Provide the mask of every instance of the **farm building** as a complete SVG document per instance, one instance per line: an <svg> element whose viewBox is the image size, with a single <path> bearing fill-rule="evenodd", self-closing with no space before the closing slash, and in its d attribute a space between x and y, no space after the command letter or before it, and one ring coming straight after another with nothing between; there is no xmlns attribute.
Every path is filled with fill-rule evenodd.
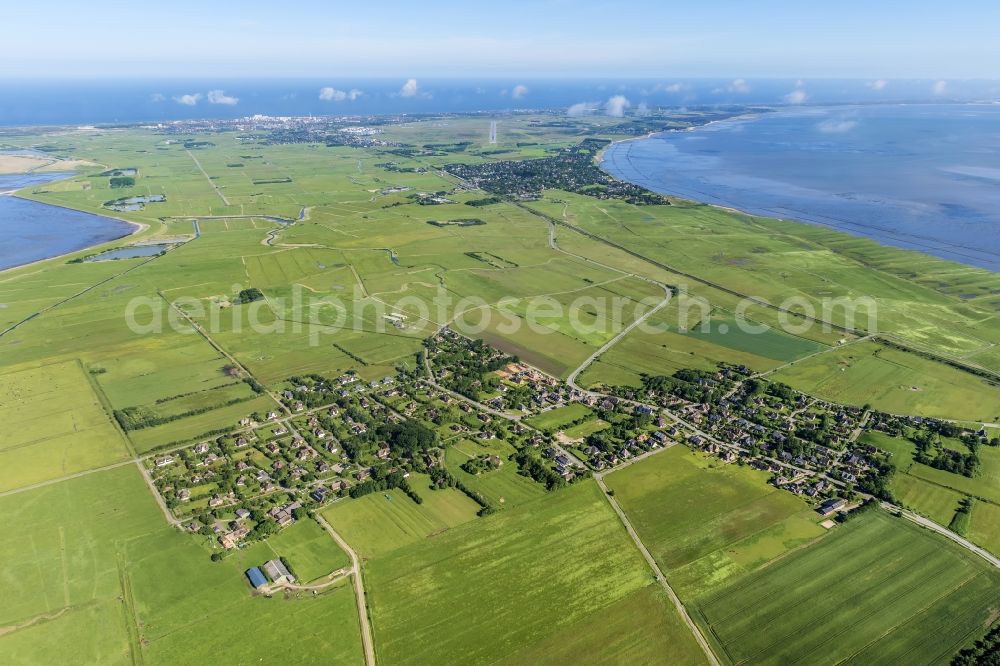
<svg viewBox="0 0 1000 666"><path fill-rule="evenodd" d="M258 567L254 567L247 570L245 574L253 587L257 589L264 587L268 582Z"/></svg>
<svg viewBox="0 0 1000 666"><path fill-rule="evenodd" d="M294 582L294 578L280 559L272 559L264 564L264 570L269 578L275 583L286 582Z"/></svg>
<svg viewBox="0 0 1000 666"><path fill-rule="evenodd" d="M817 509L817 510L821 515L826 516L831 514L842 508L846 505L846 500L839 498L832 498L823 502Z"/></svg>

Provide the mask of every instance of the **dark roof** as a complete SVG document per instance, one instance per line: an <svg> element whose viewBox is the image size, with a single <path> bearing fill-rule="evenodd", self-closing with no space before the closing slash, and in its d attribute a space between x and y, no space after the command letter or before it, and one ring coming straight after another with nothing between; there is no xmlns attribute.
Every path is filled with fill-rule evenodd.
<svg viewBox="0 0 1000 666"><path fill-rule="evenodd" d="M254 588L258 588L266 585L267 581L265 577L258 567L254 567L245 571L245 574Z"/></svg>

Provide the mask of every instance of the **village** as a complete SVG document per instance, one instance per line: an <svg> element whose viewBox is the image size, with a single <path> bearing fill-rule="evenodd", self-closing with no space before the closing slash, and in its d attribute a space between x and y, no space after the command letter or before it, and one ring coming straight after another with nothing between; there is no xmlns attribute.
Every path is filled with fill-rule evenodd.
<svg viewBox="0 0 1000 666"><path fill-rule="evenodd" d="M444 453L451 442L465 439L496 447L463 463L461 469L471 474L490 474L508 464L549 490L622 467L656 451L681 444L713 456L722 464L741 464L769 472L772 485L816 502L821 515L832 514L865 497L884 497L888 476L892 473L891 454L856 440L867 429L891 430L902 426L943 427L940 423L893 416L862 408L835 405L754 376L744 367L722 366L715 372L683 370L670 377L647 377L642 388L617 387L605 393L577 389L480 341L470 340L445 328L426 341L415 370L366 382L352 371L332 379L316 375L289 378L279 395L284 410L245 416L233 433L146 459L145 466L166 507L186 530L214 537L219 551L214 557L276 533L325 504L397 487L407 490L410 472L419 472L460 488L480 505L484 515L498 509L455 480Z"/></svg>

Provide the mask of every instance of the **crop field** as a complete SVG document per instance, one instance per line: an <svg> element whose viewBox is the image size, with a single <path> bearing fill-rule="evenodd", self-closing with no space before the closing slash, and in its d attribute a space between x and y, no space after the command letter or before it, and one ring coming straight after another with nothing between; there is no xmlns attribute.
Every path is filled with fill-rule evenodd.
<svg viewBox="0 0 1000 666"><path fill-rule="evenodd" d="M646 546L682 596L692 596L727 579L753 569L780 555L821 535L824 530L817 525L818 519L802 499L766 484L767 474L735 465L727 465L678 445L607 476L605 480Z"/></svg>
<svg viewBox="0 0 1000 666"><path fill-rule="evenodd" d="M370 561L366 568L377 653L387 663L430 663L448 660L453 654L462 654L464 663L540 663L557 661L579 637L595 648L587 657L613 661L629 657L638 663L665 658L671 663L704 663L703 654L653 581L648 568L595 484L587 482L523 505L456 528L434 538L414 542ZM615 635L615 627L629 626L628 636Z"/></svg>
<svg viewBox="0 0 1000 666"><path fill-rule="evenodd" d="M694 614L731 663L784 663L929 664L946 662L958 648L977 634L993 615L1000 586L1000 577L982 560L911 524L881 512L869 513L833 530L825 538L758 571L739 578L714 593L698 600Z"/></svg>
<svg viewBox="0 0 1000 666"><path fill-rule="evenodd" d="M514 451L513 446L497 440L485 445L473 440L460 440L447 447L445 454L445 464L449 471L471 489L481 494L494 506L501 508L509 508L537 498L545 493L543 487L531 479L518 473L516 463L507 459ZM460 467L463 463L479 455L497 455L504 463L500 469L476 475L467 472Z"/></svg>
<svg viewBox="0 0 1000 666"><path fill-rule="evenodd" d="M110 419L79 363L70 361L0 375L0 421L4 424L2 442L0 446L0 491L12 489L125 460L129 455L127 444Z"/></svg>
<svg viewBox="0 0 1000 666"><path fill-rule="evenodd" d="M779 371L772 377L802 391L834 401L858 405L869 404L884 411L954 419L992 421L1000 414L1000 387L987 383L981 378L943 364L872 342L861 342L810 358Z"/></svg>
<svg viewBox="0 0 1000 666"><path fill-rule="evenodd" d="M288 631L302 638L305 659L329 662L360 661L361 647L353 595L349 587L341 587L319 594L269 600L252 596L243 574L244 563L235 558L213 563L194 537L168 528L135 467L127 466L0 498L8 529L26 537L2 541L0 553L10 564L0 576L6 594L0 608L0 652L10 664L56 663L157 664L197 663L229 654L234 662L256 662L282 652ZM246 641L247 626L272 626L259 641ZM343 560L330 560L331 570Z"/></svg>
<svg viewBox="0 0 1000 666"><path fill-rule="evenodd" d="M340 501L321 511L324 517L362 557L379 557L406 544L430 537L439 538L442 533L461 524L475 519L480 506L456 489L430 490L426 475L411 474L410 485L425 501L419 505L398 489L375 493L356 499Z"/></svg>

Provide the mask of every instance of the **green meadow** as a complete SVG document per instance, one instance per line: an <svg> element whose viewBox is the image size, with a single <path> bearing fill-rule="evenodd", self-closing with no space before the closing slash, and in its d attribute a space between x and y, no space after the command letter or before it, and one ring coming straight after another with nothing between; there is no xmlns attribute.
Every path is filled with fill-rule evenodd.
<svg viewBox="0 0 1000 666"><path fill-rule="evenodd" d="M802 499L766 484L767 474L741 466L725 464L715 458L680 447L672 447L636 464L608 475L605 480L650 552L682 597L693 597L757 567L823 534L817 516Z"/></svg>
<svg viewBox="0 0 1000 666"><path fill-rule="evenodd" d="M46 146L94 162L67 179L21 191L28 198L143 224L135 235L72 255L0 272L0 504L11 535L1 545L0 653L5 663L274 663L293 653L301 663L359 663L363 655L351 581L313 593L254 596L242 571L280 555L303 581L321 581L350 560L311 519L211 563L209 539L169 528L130 458L232 430L243 416L276 408L273 398L250 387L281 390L292 375L355 373L366 381L414 368L424 340L444 325L472 325L471 334L563 379L673 288L671 302L600 355L579 377L581 386L638 385L643 375L737 363L820 398L900 413L981 422L1000 421L1000 388L994 380L863 337L870 333L990 372L1000 372L997 275L810 225L760 218L688 202L648 207L549 189L538 201L504 201L469 207L486 194L465 189L441 170L445 163L544 157L587 136L621 137L603 115L563 123L546 114L505 117L503 146L488 146L483 118L436 118L384 125L384 140L414 146L471 142L456 153L271 143L234 132L189 135L131 128L4 135L9 146ZM454 437L441 446L445 468L501 511L478 518L479 505L457 489L431 490L426 475L409 475L420 505L398 489L334 501L320 511L361 556L376 650L382 663L545 663L703 663L706 659L599 488L589 480L552 493L517 471L511 443ZM638 534L724 661L734 663L940 663L979 633L996 611L997 575L953 545L885 514L873 513L826 531L806 501L766 484L767 475L677 447L605 477ZM947 526L962 498L975 497L967 537L997 553L1000 546L1000 450L981 447L982 473L970 479L914 463L909 442L877 437L871 442L893 452L898 471L890 488L902 503ZM575 404L531 416L528 424L578 438L609 426ZM139 240L170 240L178 245L159 257L92 262L73 260ZM111 212L102 204L118 197L155 194L167 197L133 212ZM137 168L134 186L111 190L105 169ZM480 455L497 455L504 465L472 475L461 464ZM125 409L151 421L123 432L112 415ZM417 192L445 192L448 203L420 205ZM853 322L841 303L846 299L869 299ZM239 304L237 294L253 286L264 298ZM601 309L612 298L622 306L617 318Z"/></svg>
<svg viewBox="0 0 1000 666"><path fill-rule="evenodd" d="M0 491L13 489L122 461L130 457L127 443L110 419L83 368L76 362L66 361L48 365L0 374L0 418L4 433L0 447Z"/></svg>
<svg viewBox="0 0 1000 666"><path fill-rule="evenodd" d="M1000 577L986 562L901 519L876 511L837 527L817 543L789 555L770 566L743 577L695 602L695 616L706 628L725 659L731 663L779 664L792 662L874 664L946 664L954 652L977 635L992 619L1000 586Z"/></svg>
<svg viewBox="0 0 1000 666"><path fill-rule="evenodd" d="M481 494L495 507L500 508L515 506L527 501L535 499L544 494L544 489L530 478L519 474L516 464L508 458L516 451L510 444L497 440L490 440L487 444L477 440L464 439L453 442L445 451L445 465L450 472L472 490ZM462 469L462 464L473 458L484 455L494 455L500 458L503 463L499 469L475 475Z"/></svg>
<svg viewBox="0 0 1000 666"><path fill-rule="evenodd" d="M792 365L776 373L773 377L803 391L833 401L858 405L869 404L874 408L892 413L915 414L963 420L993 421L1000 413L1000 387L996 383L933 360L876 343L866 341L836 349Z"/></svg>
<svg viewBox="0 0 1000 666"><path fill-rule="evenodd" d="M891 453L896 472L891 481L890 489L899 503L945 526L950 524L963 500L974 499L966 537L995 554L1000 553L1000 533L997 529L1000 519L1000 449L983 445L979 449L980 467L975 477L968 477L931 467L914 461L915 445L908 440L876 432L862 434L861 441L871 444Z"/></svg>
<svg viewBox="0 0 1000 666"><path fill-rule="evenodd" d="M877 510L827 530L817 525L821 518L799 499L764 484L761 473L731 465L721 467L698 454L676 447L608 476L607 482L642 539L723 660L728 663L944 663L991 619L1000 585L1000 576L985 561L910 523Z"/></svg>
<svg viewBox="0 0 1000 666"><path fill-rule="evenodd" d="M594 482L586 482L497 514L459 526L433 538L417 540L367 562L365 574L379 659L392 663L431 663L449 659L459 653L465 663L558 663L570 656L588 663L668 661L672 663L704 663L704 656L655 582L648 568Z"/></svg>
<svg viewBox="0 0 1000 666"><path fill-rule="evenodd" d="M336 663L357 662L362 656L354 596L348 584L319 593L267 598L253 596L242 571L274 555L261 550L213 563L197 538L169 528L136 469L131 465L0 498L7 526L25 538L3 540L0 552L10 564L0 576L6 592L0 608L0 649L6 663L194 664L220 660L229 663L269 661L286 650L289 633L299 637L302 659ZM331 571L344 565L344 556L330 539L324 548L314 538L319 526L297 530L267 545L307 571ZM248 641L247 627L271 627L264 635Z"/></svg>
<svg viewBox="0 0 1000 666"><path fill-rule="evenodd" d="M431 490L426 476L411 475L410 485L425 501L419 505L398 489L373 493L357 499L347 499L337 502L323 510L322 514L353 548L364 558L376 557L410 543L439 535L456 526L475 519L480 506L456 489Z"/></svg>

